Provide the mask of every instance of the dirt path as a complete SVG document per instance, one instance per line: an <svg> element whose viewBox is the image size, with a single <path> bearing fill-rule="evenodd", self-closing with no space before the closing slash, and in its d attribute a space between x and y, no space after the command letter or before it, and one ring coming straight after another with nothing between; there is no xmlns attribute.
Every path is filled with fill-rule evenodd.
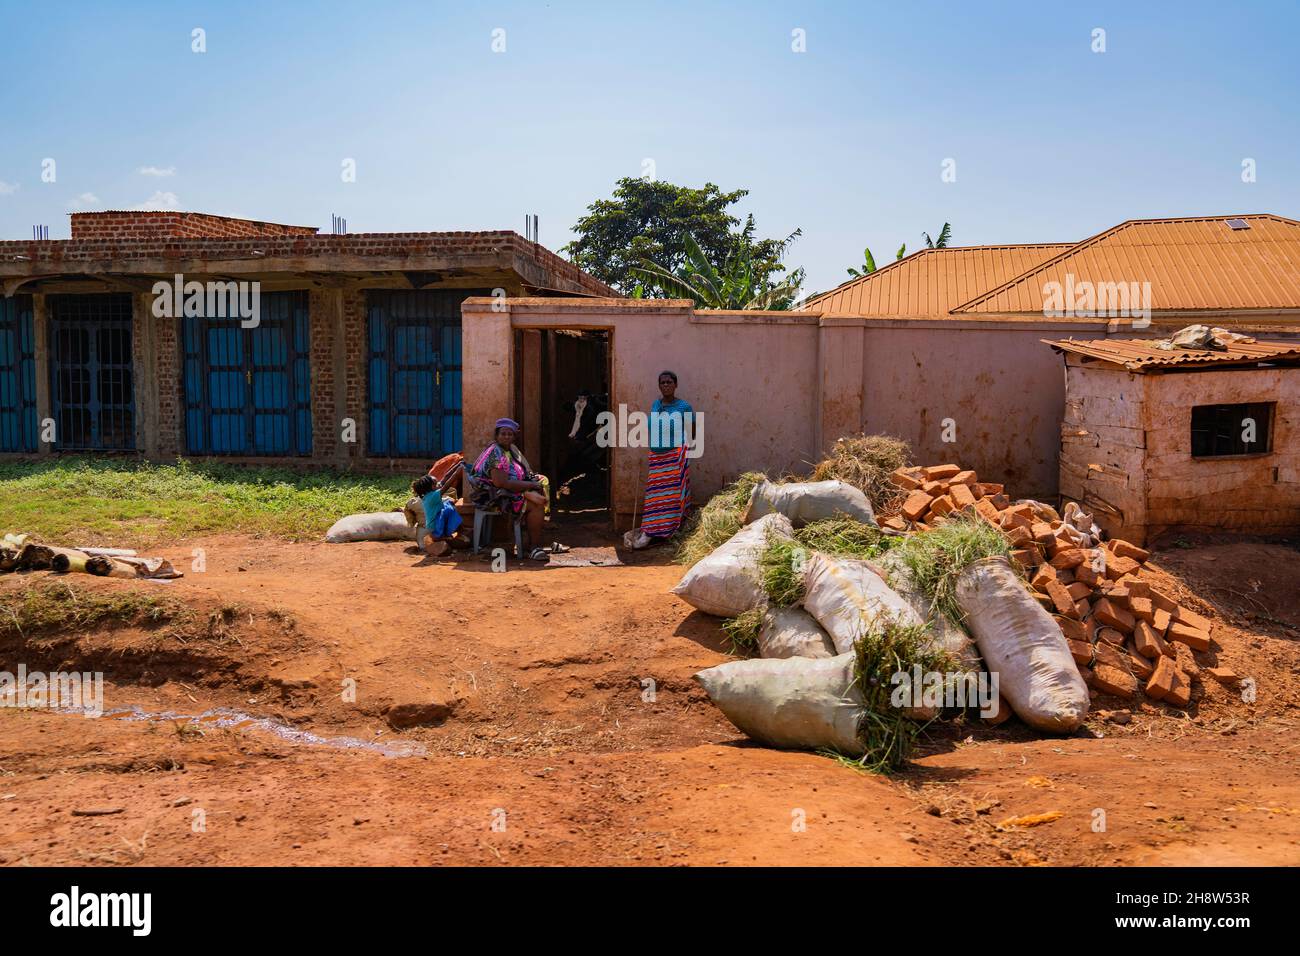
<svg viewBox="0 0 1300 956"><path fill-rule="evenodd" d="M140 589L193 607L200 628L124 627L26 635L0 642L0 666L104 670L106 706L194 714L219 706L331 738L345 736L366 744L347 750L295 743L254 726L222 730L211 723L100 719L0 707L0 863L206 864L927 864L982 863L1212 864L1300 862L1300 711L1296 553L1274 545L1211 545L1157 555L1173 586L1220 600L1197 605L1217 617L1215 658L1256 679L1255 702L1207 678L1187 715L1155 704L1106 720L1124 702L1100 700L1087 737L1041 738L1017 726L949 725L927 743L913 770L892 780L866 776L817 755L775 752L748 744L707 700L690 675L727 657L719 626L666 593L680 572L657 555L630 566L520 569L495 575L484 562L428 563L399 544L315 545L224 537L170 549L174 559L200 547L207 569L166 587L80 577L71 583L85 591ZM1034 828L998 828L1007 818L1056 811L1061 818ZM0 578L0 600L9 600L44 575ZM385 757L367 747L418 747L421 756Z"/></svg>

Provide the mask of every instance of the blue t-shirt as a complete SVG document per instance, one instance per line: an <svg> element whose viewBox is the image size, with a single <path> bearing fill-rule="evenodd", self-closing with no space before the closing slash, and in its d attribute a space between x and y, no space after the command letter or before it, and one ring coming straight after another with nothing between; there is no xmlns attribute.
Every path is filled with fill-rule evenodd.
<svg viewBox="0 0 1300 956"><path fill-rule="evenodd" d="M661 396L653 401L649 426L650 449L652 453L659 454L685 445L689 429L693 424L693 407L683 399L676 398L670 403L665 404Z"/></svg>
<svg viewBox="0 0 1300 956"><path fill-rule="evenodd" d="M454 533L461 523L459 515L452 503L444 500L440 491L434 490L423 496L422 501L425 517L425 527L436 537L447 537Z"/></svg>

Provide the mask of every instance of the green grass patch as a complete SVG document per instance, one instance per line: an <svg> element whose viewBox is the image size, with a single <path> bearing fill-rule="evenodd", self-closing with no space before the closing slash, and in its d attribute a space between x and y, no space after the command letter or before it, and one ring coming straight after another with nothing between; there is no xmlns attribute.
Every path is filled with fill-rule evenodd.
<svg viewBox="0 0 1300 956"><path fill-rule="evenodd" d="M880 615L855 643L854 677L865 701L864 711L858 723L858 736L866 752L857 762L868 771L887 774L902 769L924 726L890 701L896 686L891 680L897 672L910 672L918 663L923 672L951 670L953 663L949 655L931 650L929 630L925 624L903 624L886 615Z"/></svg>
<svg viewBox="0 0 1300 956"><path fill-rule="evenodd" d="M836 517L813 522L793 532L796 540L810 551L817 551L828 555L867 559L878 557L888 551L900 538L885 535L877 528L854 519L845 517Z"/></svg>
<svg viewBox="0 0 1300 956"><path fill-rule="evenodd" d="M692 565L702 559L740 530L743 515L754 486L767 478L763 473L749 472L741 475L735 482L719 491L696 515L686 532L676 556L678 563Z"/></svg>
<svg viewBox="0 0 1300 956"><path fill-rule="evenodd" d="M908 569L915 585L932 600L936 613L942 613L955 624L961 625L964 617L956 598L956 582L961 573L974 562L989 557L1010 555L1009 541L1000 531L979 517L961 516L950 520L935 528L906 537L895 549Z"/></svg>
<svg viewBox="0 0 1300 956"><path fill-rule="evenodd" d="M186 461L169 464L77 456L44 461L0 461L0 531L29 532L42 540L72 546L143 546L216 533L240 533L298 540L317 538L338 518L353 513L390 510L401 507L408 498L410 476L370 476L323 469L301 472L283 468Z"/></svg>
<svg viewBox="0 0 1300 956"><path fill-rule="evenodd" d="M133 590L89 591L76 589L63 581L47 581L41 584L28 587L18 594L7 594L0 606L0 638L15 636L26 638L44 633L109 626L155 626L180 622L188 619L193 613L176 599Z"/></svg>

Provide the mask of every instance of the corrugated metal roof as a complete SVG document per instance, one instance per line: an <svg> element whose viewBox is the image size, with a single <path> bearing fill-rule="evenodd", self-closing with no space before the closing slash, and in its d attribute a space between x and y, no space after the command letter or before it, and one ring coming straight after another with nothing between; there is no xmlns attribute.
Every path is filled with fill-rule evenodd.
<svg viewBox="0 0 1300 956"><path fill-rule="evenodd" d="M974 296L1021 274L1073 245L1069 243L956 247L921 250L863 277L855 278L805 304L803 308L829 314L846 314L889 317L944 316L953 308Z"/></svg>
<svg viewBox="0 0 1300 956"><path fill-rule="evenodd" d="M1043 290L1046 283L1111 283L1150 283L1150 308L1154 311L1276 310L1300 308L1300 222L1269 214L1128 221L1087 240L953 309L954 314L1043 313L1049 295ZM1227 219L1245 220L1249 229L1232 229Z"/></svg>
<svg viewBox="0 0 1300 956"><path fill-rule="evenodd" d="M1181 349L1163 350L1155 347L1156 340L1122 340L1116 339L1087 341L1042 339L1056 350L1087 356L1120 365L1132 371L1140 372L1153 368L1170 368L1200 366L1247 365L1265 361L1300 359L1300 344L1285 342L1242 342L1232 343L1222 350Z"/></svg>

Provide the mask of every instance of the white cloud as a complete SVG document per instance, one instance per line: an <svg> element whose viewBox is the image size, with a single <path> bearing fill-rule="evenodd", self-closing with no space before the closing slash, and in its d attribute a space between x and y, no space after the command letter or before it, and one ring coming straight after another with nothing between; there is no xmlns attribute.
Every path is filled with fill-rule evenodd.
<svg viewBox="0 0 1300 956"><path fill-rule="evenodd" d="M79 210L88 207L100 204L100 200L93 193L85 192L67 202L68 209L75 210Z"/></svg>
<svg viewBox="0 0 1300 956"><path fill-rule="evenodd" d="M0 195L10 195L16 192L19 188L18 184L0 180Z"/></svg>
<svg viewBox="0 0 1300 956"><path fill-rule="evenodd" d="M163 168L151 165L149 166L142 166L137 169L137 173L141 175L153 177L169 177L175 175L176 170L174 166Z"/></svg>
<svg viewBox="0 0 1300 956"><path fill-rule="evenodd" d="M157 191L141 204L133 208L141 211L157 211L178 210L182 208L179 200L176 194L172 192Z"/></svg>

